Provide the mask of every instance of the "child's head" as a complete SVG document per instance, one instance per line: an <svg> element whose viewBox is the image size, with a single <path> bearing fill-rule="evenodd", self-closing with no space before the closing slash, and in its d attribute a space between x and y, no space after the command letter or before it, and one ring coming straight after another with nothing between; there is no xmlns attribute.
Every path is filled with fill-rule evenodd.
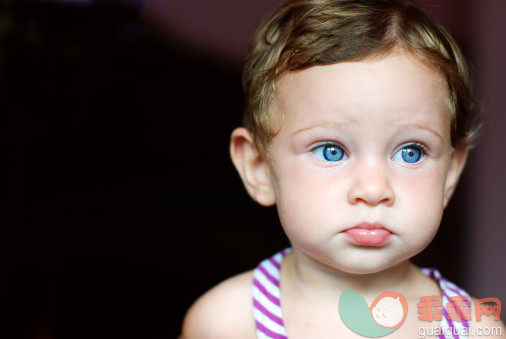
<svg viewBox="0 0 506 339"><path fill-rule="evenodd" d="M244 128L236 129L232 135L231 156L249 193L259 203L265 205L276 204L281 223L296 253L302 253L313 260L350 273L370 273L380 271L411 258L427 246L438 231L443 211L452 194L465 163L468 148L474 135L473 116L470 104L466 67L458 48L448 35L416 9L408 9L388 0L299 0L290 2L270 16L260 27L254 37L251 54L245 69L245 83L248 99Z"/></svg>
<svg viewBox="0 0 506 339"><path fill-rule="evenodd" d="M269 141L277 133L272 124L272 101L276 91L276 84L282 75L290 71L302 70L316 65L325 65L348 61L354 61L386 55L396 49L403 49L412 54L419 60L440 73L447 82L449 115L451 127L452 146L456 148L469 147L475 138L477 127L470 96L468 70L466 63L456 43L444 29L432 21L421 11L413 7L406 7L396 1L388 0L297 0L288 2L264 20L254 34L250 47L250 54L243 71L243 84L246 94L246 108L242 123L254 136L256 145L261 152L267 150Z"/></svg>

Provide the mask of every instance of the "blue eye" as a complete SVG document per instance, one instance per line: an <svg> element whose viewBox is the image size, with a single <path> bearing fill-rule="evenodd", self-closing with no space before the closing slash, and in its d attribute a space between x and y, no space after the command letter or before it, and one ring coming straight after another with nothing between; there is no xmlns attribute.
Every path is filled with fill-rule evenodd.
<svg viewBox="0 0 506 339"><path fill-rule="evenodd" d="M412 164L417 162L421 159L425 152L425 148L421 145L407 145L399 150L394 154L393 159L395 161L399 161Z"/></svg>
<svg viewBox="0 0 506 339"><path fill-rule="evenodd" d="M345 155L345 154L341 147L340 147L335 144L326 144L321 146L317 147L312 151L314 155L321 159L332 162L336 162L342 160Z"/></svg>

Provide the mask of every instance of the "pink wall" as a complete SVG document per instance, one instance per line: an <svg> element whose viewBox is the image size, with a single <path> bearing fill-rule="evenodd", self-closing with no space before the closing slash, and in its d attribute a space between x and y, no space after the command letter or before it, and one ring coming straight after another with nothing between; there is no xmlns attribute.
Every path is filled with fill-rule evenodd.
<svg viewBox="0 0 506 339"><path fill-rule="evenodd" d="M469 169L470 191L469 201L470 205L469 214L470 222L468 247L472 250L467 253L470 268L466 276L470 291L481 297L488 296L498 296L504 303L506 299L506 181L505 177L506 167L505 149L506 145L506 87L504 83L506 75L506 22L504 18L506 11L506 1L482 0L480 1L468 1L473 20L462 26L467 27L475 65L477 91L486 113L485 117L486 123L483 137L479 145L473 152Z"/></svg>
<svg viewBox="0 0 506 339"><path fill-rule="evenodd" d="M473 295L480 298L491 296L499 297L504 302L506 298L506 268L504 264L506 257L506 177L506 158L504 157L506 144L506 88L504 81L506 74L506 22L503 17L506 12L506 2L490 0L473 1L441 0L441 7L429 6L424 8L445 25L455 36L473 66L476 96L483 112L484 127L482 136L477 146L471 153L468 166L464 175L462 184L466 186L466 210L461 212L466 216L466 223L462 226L466 242L457 248L463 251L462 259L466 262L463 276L465 288ZM428 4L435 1L422 1Z"/></svg>
<svg viewBox="0 0 506 339"><path fill-rule="evenodd" d="M280 0L239 1L235 0L200 0L178 1L156 0L145 0L144 15L152 21L156 22L162 29L167 34L173 39L180 40L192 45L206 53L217 56L227 62L240 65L246 54L249 39L261 18L268 12L284 2Z"/></svg>
<svg viewBox="0 0 506 339"><path fill-rule="evenodd" d="M506 75L506 36L506 22L503 17L506 12L506 3L492 0L475 1L471 0L462 0L428 1L419 2L424 5L424 9L451 31L463 49L473 68L473 72L476 96L482 110L484 125L483 133L476 148L471 152L468 165L463 177L461 185L465 186L465 208L462 212L465 223L459 226L465 234L466 243L450 245L453 250L462 251L462 259L466 264L459 264L463 271L463 286L474 296L480 298L494 296L506 301L506 268L504 264L506 257L506 229L505 225L506 213L506 158L501 157L505 153L506 141L506 114L506 87L503 82Z"/></svg>

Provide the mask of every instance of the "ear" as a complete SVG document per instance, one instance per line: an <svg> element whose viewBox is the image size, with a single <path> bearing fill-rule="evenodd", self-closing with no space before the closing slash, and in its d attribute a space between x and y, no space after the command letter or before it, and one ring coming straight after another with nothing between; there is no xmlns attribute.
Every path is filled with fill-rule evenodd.
<svg viewBox="0 0 506 339"><path fill-rule="evenodd" d="M465 166L467 160L468 152L468 147L464 147L461 149L451 149L451 157L446 179L445 183L444 200L444 207L446 208L451 197L452 196L461 174Z"/></svg>
<svg viewBox="0 0 506 339"><path fill-rule="evenodd" d="M275 204L275 196L269 167L266 158L257 150L251 133L246 128L236 128L231 135L230 152L232 160L240 176L247 191L252 198L261 205L268 206Z"/></svg>

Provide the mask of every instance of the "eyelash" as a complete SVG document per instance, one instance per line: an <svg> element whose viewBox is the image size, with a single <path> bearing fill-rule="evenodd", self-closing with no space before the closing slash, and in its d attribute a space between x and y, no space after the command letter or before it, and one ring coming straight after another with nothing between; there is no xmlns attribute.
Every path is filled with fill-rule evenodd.
<svg viewBox="0 0 506 339"><path fill-rule="evenodd" d="M329 141L324 141L322 142L318 142L310 146L308 150L310 152L312 152L320 147L325 146L336 146L344 150L346 155L347 153L343 146L338 143Z"/></svg>
<svg viewBox="0 0 506 339"><path fill-rule="evenodd" d="M423 156L425 156L430 155L430 151L428 147L423 144L419 142L409 142L407 143L402 145L397 148L394 153L395 154L400 150L404 148L408 148L410 147L417 148L422 151Z"/></svg>
<svg viewBox="0 0 506 339"><path fill-rule="evenodd" d="M419 163L425 159L429 153L428 148L424 145L418 142L412 142L405 144L396 149L392 157L392 161L398 162L409 165L415 165Z"/></svg>
<svg viewBox="0 0 506 339"><path fill-rule="evenodd" d="M419 142L409 142L400 146L394 151L394 155L398 153L401 150L405 148L409 148L410 147L419 149L421 152L423 157L430 155L430 151L428 147L423 144ZM328 146L336 146L340 148L343 152L345 157L348 157L348 153L344 147L340 144L335 142L325 141L311 145L308 150L308 151L312 153L321 147Z"/></svg>
<svg viewBox="0 0 506 339"><path fill-rule="evenodd" d="M311 147L307 150L315 157L322 161L330 163L339 162L344 159L348 157L348 155L344 147L338 143L334 142L326 141L324 141L311 145ZM322 159L316 153L317 150L321 148L325 148L326 147L335 147L342 151L341 157L339 159L333 160L328 159L323 154L321 155L327 159Z"/></svg>

